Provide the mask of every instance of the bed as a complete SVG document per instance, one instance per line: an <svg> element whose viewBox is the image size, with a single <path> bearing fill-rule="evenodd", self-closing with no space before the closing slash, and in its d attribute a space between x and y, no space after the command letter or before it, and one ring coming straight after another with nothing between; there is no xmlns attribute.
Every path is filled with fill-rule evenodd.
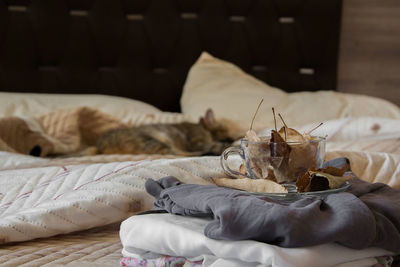
<svg viewBox="0 0 400 267"><path fill-rule="evenodd" d="M71 154L92 144L101 133L109 129L153 123L195 122L211 107L219 118L226 118L239 126L244 135L258 102L263 98L264 102L254 126L260 134L267 133L274 123L270 111L273 106L284 115L287 123L305 131L320 122L325 122L315 133L328 136L326 160L344 156L350 159L353 172L362 179L371 182L381 182L400 189L400 110L398 106L377 98L336 92L342 0L318 1L102 1L5 1L0 1L0 211L0 264L7 266L119 266L121 259L120 222L136 214L153 208L153 198L143 190L146 178L156 179L172 175L184 182L206 185L214 184L211 178L225 177L217 157L180 157L173 155L101 155L77 157ZM375 257L369 257L368 264L377 264ZM385 251L375 256L387 256ZM358 260L366 258L360 254Z"/></svg>

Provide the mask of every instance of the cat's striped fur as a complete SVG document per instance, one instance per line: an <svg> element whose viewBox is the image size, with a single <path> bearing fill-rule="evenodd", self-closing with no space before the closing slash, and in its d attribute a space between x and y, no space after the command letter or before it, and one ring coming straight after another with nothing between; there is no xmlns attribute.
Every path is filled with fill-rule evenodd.
<svg viewBox="0 0 400 267"><path fill-rule="evenodd" d="M156 124L144 125L131 128L119 129L115 129L105 133L99 137L97 144L97 149L99 154L167 154L187 156L206 155L220 155L224 149L231 145L235 138L239 137L239 133L233 133L234 129L230 123L226 121L217 121L214 116L212 110L207 110L206 115L200 119L199 123L191 123L187 122L172 124Z"/></svg>

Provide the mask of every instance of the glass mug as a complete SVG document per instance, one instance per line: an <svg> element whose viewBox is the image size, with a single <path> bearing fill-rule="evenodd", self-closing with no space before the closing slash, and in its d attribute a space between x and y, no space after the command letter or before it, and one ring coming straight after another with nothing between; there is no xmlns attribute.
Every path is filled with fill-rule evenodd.
<svg viewBox="0 0 400 267"><path fill-rule="evenodd" d="M240 146L236 146L228 147L221 155L221 165L226 174L234 178L245 177L253 179L264 179L268 177L268 179L276 180L278 183L282 183L295 181L298 177L303 175L310 168L321 168L323 164L325 156L325 138L321 137L313 137L313 139L299 142L289 142L273 143L266 139L256 142L249 141L246 139L241 139ZM232 169L228 163L228 157L235 154L239 155L242 161L245 171L241 168L241 171Z"/></svg>

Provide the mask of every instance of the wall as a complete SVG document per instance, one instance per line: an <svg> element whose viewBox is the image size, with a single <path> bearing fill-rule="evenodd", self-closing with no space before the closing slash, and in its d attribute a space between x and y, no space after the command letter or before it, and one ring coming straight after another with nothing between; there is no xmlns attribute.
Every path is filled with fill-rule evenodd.
<svg viewBox="0 0 400 267"><path fill-rule="evenodd" d="M343 0L343 10L339 65L339 73L338 90L353 93L361 93L385 98L399 105L400 105L400 0Z"/></svg>

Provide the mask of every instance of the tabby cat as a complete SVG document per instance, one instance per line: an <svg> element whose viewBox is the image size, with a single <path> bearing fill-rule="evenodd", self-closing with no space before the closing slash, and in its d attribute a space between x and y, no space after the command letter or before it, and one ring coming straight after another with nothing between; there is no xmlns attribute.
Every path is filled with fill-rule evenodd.
<svg viewBox="0 0 400 267"><path fill-rule="evenodd" d="M225 121L216 121L213 111L209 108L204 117L200 119L198 123L193 123L185 122L173 124L156 124L144 125L131 128L115 129L107 132L100 136L97 142L97 149L99 154L167 154L187 156L214 155L220 155L224 149L231 145L235 138L239 137L240 133L236 131L237 127L232 123Z"/></svg>

